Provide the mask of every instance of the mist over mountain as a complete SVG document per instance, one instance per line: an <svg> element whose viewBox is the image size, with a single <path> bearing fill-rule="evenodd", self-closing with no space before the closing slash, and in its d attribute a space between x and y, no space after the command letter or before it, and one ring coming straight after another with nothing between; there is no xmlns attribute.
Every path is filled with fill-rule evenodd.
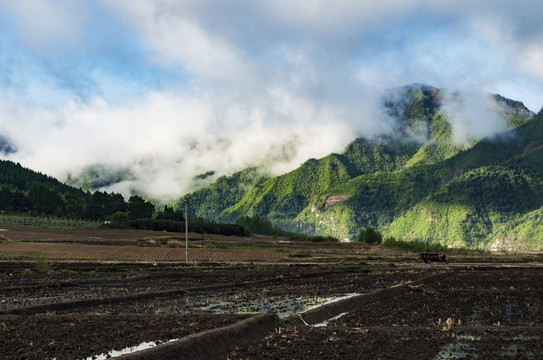
<svg viewBox="0 0 543 360"><path fill-rule="evenodd" d="M208 187L188 195L191 215L223 222L234 222L239 216L255 215L268 219L285 230L335 236L353 240L364 227L378 227L385 235L411 239L426 236L451 246L527 248L543 247L543 239L539 235L527 241L526 236L515 232L515 220L543 207L542 164L538 157L543 139L543 114L535 115L521 103L498 95L489 95L483 104L471 104L466 95L456 92L450 93L425 85L416 84L388 90L383 102L384 109L395 122L389 133L355 139L341 152L304 162L299 168L280 176L262 176L258 169L223 177ZM540 229L539 217L534 217L534 229ZM463 104L474 107L471 115ZM459 118L468 113L468 118Z"/></svg>
<svg viewBox="0 0 543 360"><path fill-rule="evenodd" d="M335 228L338 235L352 237L358 227L372 222L391 234L400 218L419 203L433 183L453 183L475 169L463 164L439 174L434 170L458 158L468 162L490 155L480 154L487 141L521 141L516 130L530 125L531 110L541 109L543 88L543 26L540 20L542 1L395 0L383 2L341 0L333 2L293 0L231 1L172 0L60 1L0 0L0 50L0 157L82 188L120 194L126 199L135 193L162 205L174 202L186 194L206 190L211 197L217 183L224 187L219 213L207 214L220 220L255 211L278 221L284 227L320 232ZM378 175L388 184L406 176L397 186L405 186L419 169L427 169L414 184L430 179L423 189L404 187L405 196L376 202L385 207L360 211L373 203L372 186L326 193L360 181L379 184ZM497 221L486 210L470 217L482 235L490 232L489 224L502 224L510 214ZM345 220L333 226L320 224L325 206L327 215L345 208ZM507 171L490 182L518 177ZM473 245L477 243L462 232L454 236ZM527 148L537 151L537 138ZM518 153L509 153L506 162L518 157ZM526 209L518 208L519 217L525 217ZM483 242L484 235L470 236ZM231 197L226 185L234 187Z"/></svg>
<svg viewBox="0 0 543 360"><path fill-rule="evenodd" d="M128 197L133 194L139 194L167 203L184 194L206 187L221 176L229 176L246 168L256 167L270 176L277 176L293 170L309 158L319 158L333 152L340 152L358 135L384 139L388 137L401 136L423 143L431 139L435 126L430 120L438 113L448 113L453 140L460 145L468 141L471 135L476 139L507 129L506 118L515 118L512 114L505 116L501 112L506 100L483 94L469 94L471 101L466 101L467 95L461 101L457 92L451 93L421 84L412 84L403 87L386 89L380 98L374 97L363 102L368 110L360 113L359 121L348 125L331 118L310 120L310 113L301 117L295 110L291 116L297 118L291 123L278 124L274 128L253 125L219 137L212 131L186 143L164 143L164 148L158 149L139 150L137 158L131 158L129 149L125 161L123 153L116 154L118 164L98 163L82 166L77 165L62 178L69 184L87 189L119 192ZM531 112L520 104L517 112L527 114ZM251 114L237 113L241 117ZM204 178L199 175L212 173ZM411 98L421 95L421 99ZM505 108L515 109L514 105Z"/></svg>
<svg viewBox="0 0 543 360"><path fill-rule="evenodd" d="M364 137L352 136L341 151L329 153L322 157L305 159L302 164L289 171L277 171L281 166L290 163L298 149L296 141L289 141L283 146L266 149L271 154L256 166L246 167L227 176L213 168L190 176L190 187L198 189L179 199L174 207L183 208L185 196L189 204L189 215L219 222L232 223L241 217L258 215L289 231L332 236L348 240L355 240L362 229L373 226L388 236L411 240L425 237L453 247L466 246L474 248L543 249L543 111L535 115L520 102L496 94L472 98L458 91L448 91L421 84L412 85L387 89L376 108L381 109L374 119L386 123L386 130ZM91 194L60 183L56 179L22 168L20 164L4 161L0 169L5 179L3 192L13 208L25 209L24 199L35 199L37 192L46 194L53 200L43 202L44 210L54 199L57 212L69 212L74 216L90 211L99 218L101 211L118 211L124 202L120 194L98 192ZM84 168L78 177L68 177L69 182L84 190L111 189L123 183L142 181L133 167L96 164ZM139 162L140 170L163 166L164 162L151 156ZM220 140L217 145L227 154L233 143ZM4 152L19 151L4 137ZM148 193L132 188L133 193L148 197ZM107 203L107 209L94 206L101 201Z"/></svg>

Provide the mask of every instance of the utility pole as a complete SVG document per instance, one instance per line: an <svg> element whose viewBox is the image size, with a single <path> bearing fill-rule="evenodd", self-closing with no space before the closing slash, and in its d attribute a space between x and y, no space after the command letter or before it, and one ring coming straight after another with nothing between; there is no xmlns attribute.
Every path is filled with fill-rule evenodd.
<svg viewBox="0 0 543 360"><path fill-rule="evenodd" d="M429 252L428 239L426 235L425 234L424 238L426 242L426 250L427 254Z"/></svg>
<svg viewBox="0 0 543 360"><path fill-rule="evenodd" d="M184 198L185 208L185 231L186 249L186 261L187 265L189 261L188 242L188 217L187 204L187 200L188 199Z"/></svg>

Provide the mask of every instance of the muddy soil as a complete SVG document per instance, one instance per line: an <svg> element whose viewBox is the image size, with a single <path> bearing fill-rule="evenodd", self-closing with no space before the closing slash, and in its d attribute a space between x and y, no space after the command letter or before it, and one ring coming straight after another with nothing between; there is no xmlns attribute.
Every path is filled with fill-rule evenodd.
<svg viewBox="0 0 543 360"><path fill-rule="evenodd" d="M520 358L542 358L543 311L542 268L520 267L479 267L459 269L439 267L415 268L390 268L341 267L325 265L186 265L119 264L94 264L93 272L83 263L78 271L73 264L65 264L70 271L57 264L50 274L30 275L19 269L1 276L0 348L6 349L6 359L82 359L114 349L118 350L147 341L166 341L235 323L253 313L268 312L283 313L284 320L276 331L258 343L239 347L233 351L226 350L216 359L419 359L484 358L501 359ZM375 299L369 302L347 300L337 303L336 317L319 324L308 325L302 321L304 314L287 317L287 313L297 313L326 299L354 293ZM313 302L285 303L285 300L313 298ZM44 302L50 302L52 308L42 307ZM19 298L28 299L23 303L16 303ZM420 283L421 278L432 280Z"/></svg>
<svg viewBox="0 0 543 360"><path fill-rule="evenodd" d="M543 268L488 268L457 271L451 276L423 285L407 285L408 289L398 296L388 297L385 290L380 300L358 307L354 306L338 310L339 318L314 326L305 325L301 320L293 318L277 332L258 344L231 352L220 359L269 359L286 358L309 359L451 359L455 358L472 359L538 359L543 357L543 291L540 287L543 276Z"/></svg>
<svg viewBox="0 0 543 360"><path fill-rule="evenodd" d="M0 348L2 352L1 358L6 360L31 359L72 359L85 359L114 350L119 350L146 342L165 342L173 339L177 339L206 330L217 328L232 324L248 316L246 315L207 315L203 314L183 315L170 314L166 316L154 315L111 315L107 314L91 315L82 315L78 314L62 315L42 314L26 317L8 315L0 316Z"/></svg>
<svg viewBox="0 0 543 360"><path fill-rule="evenodd" d="M454 328L448 331L432 328L410 327L373 327L357 328L330 326L319 327L284 326L279 333L274 334L258 344L244 349L238 349L215 359L376 359L531 359L541 359L543 355L543 347L541 341L541 329L526 328L522 329L496 328L477 329L467 328Z"/></svg>
<svg viewBox="0 0 543 360"><path fill-rule="evenodd" d="M245 312L264 312L273 311L270 302L282 307L281 300L303 298L309 303L328 297L336 297L354 293L362 293L411 281L439 270L394 269L340 268L329 266L305 265L237 265L233 266L219 265L202 265L196 266L174 265L157 267L151 264L141 264L130 267L121 265L117 272L111 265L94 264L93 270L75 270L71 264L65 264L72 269L64 269L59 262L49 274L28 273L24 268L0 276L0 313L33 307L81 301L89 301L88 305L81 304L74 308L50 307L43 311L62 313L74 311L89 313L172 313L215 312L228 313L241 311L238 305L243 302ZM290 305L302 307L302 302Z"/></svg>
<svg viewBox="0 0 543 360"><path fill-rule="evenodd" d="M128 346L135 346L144 341L164 341L231 323L248 314L273 312L285 317L336 297L354 293L363 293L403 284L443 269L414 269L346 267L294 264L290 265L218 264L193 265L175 264L94 264L56 263L48 274L27 271L27 264L18 263L3 263L0 279L0 336L3 346L11 356L6 359L74 359Z"/></svg>
<svg viewBox="0 0 543 360"><path fill-rule="evenodd" d="M0 263L0 359L85 359L114 349L118 350L147 341L165 341L237 324L258 313L275 313L282 317L281 325L263 340L231 350L220 344L220 359L422 359L478 358L482 359L543 358L543 289L543 268L539 266L543 258L540 254L475 253L453 255L450 264L421 264L415 254L363 244L341 244L289 243L282 239L215 237L192 241L194 246L214 245L241 246L254 245L258 251L274 251L278 247L289 256L273 263L248 261L242 257L228 262L147 262L63 261L51 258L45 273L39 271L37 260L22 256L19 261L6 257ZM179 234L101 230L97 229L63 231L23 228L2 233L8 241L40 241L96 245L127 245L140 247L144 250L180 240ZM325 323L312 322L309 315L300 312L342 296L351 298L317 309Z"/></svg>

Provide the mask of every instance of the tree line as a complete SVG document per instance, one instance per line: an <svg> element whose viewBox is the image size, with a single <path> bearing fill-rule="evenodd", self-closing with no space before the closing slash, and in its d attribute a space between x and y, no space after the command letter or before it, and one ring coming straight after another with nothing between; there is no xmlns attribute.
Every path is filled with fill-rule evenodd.
<svg viewBox="0 0 543 360"><path fill-rule="evenodd" d="M129 222L141 218L149 218L153 217L183 221L185 216L181 210L176 210L168 206L158 210L152 203L137 195L133 195L126 202L122 194L101 192L90 193L81 191L76 191L61 193L59 188L42 185L34 185L26 192L18 189L12 190L7 187L0 189L0 210L5 213L26 214L36 216L47 216L62 217L74 219L103 220L102 221L119 219L125 216Z"/></svg>

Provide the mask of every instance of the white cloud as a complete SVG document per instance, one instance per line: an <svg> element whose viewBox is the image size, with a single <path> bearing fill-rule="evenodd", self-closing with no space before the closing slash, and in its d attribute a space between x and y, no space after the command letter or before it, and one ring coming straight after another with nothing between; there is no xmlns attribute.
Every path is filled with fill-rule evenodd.
<svg viewBox="0 0 543 360"><path fill-rule="evenodd" d="M73 101L57 111L34 108L14 108L8 104L0 104L0 132L13 139L21 151L8 158L65 180L69 172L76 176L86 165L101 164L111 168L129 169L133 177L108 189L128 195L134 190L169 202L192 189L194 176L213 169L218 175L229 174L247 167L265 164L276 174L294 169L310 157L321 157L331 152L341 150L354 135L343 118L342 109L330 107L318 109L312 101L294 96L270 96L266 105L252 104L241 106L235 103L219 108L211 97L203 96L154 93L138 101L122 107L111 105L98 98L88 103Z"/></svg>
<svg viewBox="0 0 543 360"><path fill-rule="evenodd" d="M502 125L482 106L481 94L506 89L508 97L521 100L532 92L529 107L539 109L543 100L536 97L543 92L543 73L538 65L543 61L543 27L536 16L543 8L539 1L446 0L336 1L275 0L253 1L172 0L32 1L0 1L4 13L0 18L13 24L16 33L30 49L24 62L35 61L34 65L21 64L0 90L0 133L16 141L20 152L11 156L14 161L61 178L96 163L130 169L133 177L109 189L126 193L134 189L168 200L190 190L193 176L214 169L219 176L265 162L275 173L291 170L307 159L339 151L354 137L389 131L390 121L377 112L382 89L418 81L442 88L459 89L468 99L464 106L449 105L455 121L454 135L459 142L473 134L486 135ZM171 71L179 77L165 86L149 87L151 81L161 82ZM67 58L84 47L84 55ZM43 58L56 63L55 70ZM0 26L9 38L10 29ZM10 58L0 64L15 63ZM148 68L159 68L158 75ZM116 77L117 70L127 70Z"/></svg>
<svg viewBox="0 0 543 360"><path fill-rule="evenodd" d="M80 1L76 2L64 0L19 0L15 1L9 0L0 0L0 6L4 13L11 13L14 18L14 23L17 27L18 33L29 46L36 51L43 51L51 47L55 49L58 49L64 46L74 46L82 40L84 31L83 26L88 8L85 3Z"/></svg>
<svg viewBox="0 0 543 360"><path fill-rule="evenodd" d="M496 112L492 110L496 105L492 97L487 93L482 93L476 90L469 92L464 92L460 96L449 94L444 97L443 102L443 110L447 117L452 129L452 141L459 145L465 144L469 141L491 136L500 132L507 130L507 125L503 117L499 116Z"/></svg>

